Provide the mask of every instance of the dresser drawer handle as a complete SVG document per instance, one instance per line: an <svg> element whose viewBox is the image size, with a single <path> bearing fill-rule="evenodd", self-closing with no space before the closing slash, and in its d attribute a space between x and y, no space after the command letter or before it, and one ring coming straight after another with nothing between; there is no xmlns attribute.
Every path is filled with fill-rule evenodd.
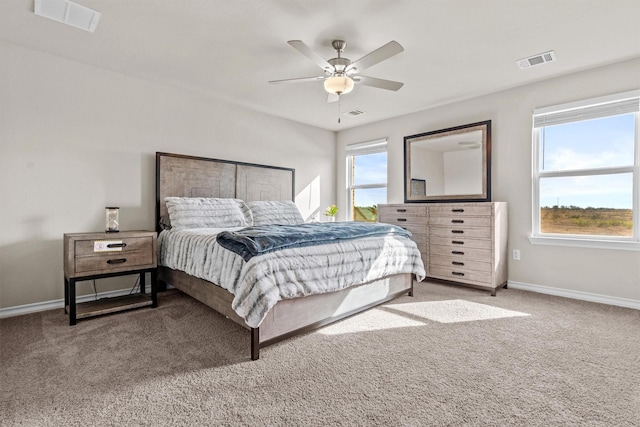
<svg viewBox="0 0 640 427"><path fill-rule="evenodd" d="M464 241L458 241L454 240L453 239L452 244L459 245L464 245Z"/></svg>
<svg viewBox="0 0 640 427"><path fill-rule="evenodd" d="M464 255L464 252L462 251L452 251L451 253L455 255Z"/></svg>
<svg viewBox="0 0 640 427"><path fill-rule="evenodd" d="M456 209L452 209L452 212L457 213L463 213L464 211L464 209L458 208Z"/></svg>
<svg viewBox="0 0 640 427"><path fill-rule="evenodd" d="M464 266L464 263L463 262L453 261L452 260L452 265L460 266Z"/></svg>
<svg viewBox="0 0 640 427"><path fill-rule="evenodd" d="M452 272L453 275L458 276L463 276L466 274L459 272L454 272L456 271Z"/></svg>
<svg viewBox="0 0 640 427"><path fill-rule="evenodd" d="M462 230L452 230L451 232L455 234L462 234L465 232Z"/></svg>
<svg viewBox="0 0 640 427"><path fill-rule="evenodd" d="M397 218L397 221L400 222L405 222L408 220L404 218Z"/></svg>
<svg viewBox="0 0 640 427"><path fill-rule="evenodd" d="M406 209L397 209L397 212L406 212Z"/></svg>
<svg viewBox="0 0 640 427"><path fill-rule="evenodd" d="M127 244L125 243L112 243L107 245L107 248L123 248L127 246Z"/></svg>
<svg viewBox="0 0 640 427"><path fill-rule="evenodd" d="M128 260L125 258L120 258L118 259L113 259L107 260L107 263L110 264L119 264L124 263Z"/></svg>
<svg viewBox="0 0 640 427"><path fill-rule="evenodd" d="M456 219L451 220L452 223L460 224L464 223L464 220Z"/></svg>

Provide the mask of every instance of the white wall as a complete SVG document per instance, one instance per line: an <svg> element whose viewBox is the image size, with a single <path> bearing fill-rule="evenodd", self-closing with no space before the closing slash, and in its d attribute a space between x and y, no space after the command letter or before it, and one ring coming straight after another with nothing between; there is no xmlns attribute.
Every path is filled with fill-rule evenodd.
<svg viewBox="0 0 640 427"><path fill-rule="evenodd" d="M120 206L120 229L154 229L155 179L155 152L160 151L296 168L296 201L307 217L335 201L335 133L250 111L191 92L185 91L0 42L0 225L0 308L63 299L63 232L104 231L104 206ZM134 276L99 282L99 292L129 286ZM90 292L89 282L78 284L79 295Z"/></svg>
<svg viewBox="0 0 640 427"><path fill-rule="evenodd" d="M531 231L532 202L531 191L531 173L532 151L531 146L532 112L535 108L553 105L640 88L640 58L540 82L368 125L339 132L336 155L337 195L342 213L346 211L344 161L345 145L385 137L388 141L388 172L389 176L388 203L403 203L403 136L492 119L492 182L493 200L509 202L509 248L521 249L521 261L509 261L508 281L550 287L577 293L583 292L640 302L640 251L630 251L532 245L527 238Z"/></svg>

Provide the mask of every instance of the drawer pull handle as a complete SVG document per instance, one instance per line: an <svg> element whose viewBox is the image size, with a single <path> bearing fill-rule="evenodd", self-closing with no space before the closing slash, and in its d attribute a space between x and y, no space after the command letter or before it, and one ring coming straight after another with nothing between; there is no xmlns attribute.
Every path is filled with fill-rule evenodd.
<svg viewBox="0 0 640 427"><path fill-rule="evenodd" d="M458 272L452 272L453 275L458 276L464 276L464 273Z"/></svg>
<svg viewBox="0 0 640 427"><path fill-rule="evenodd" d="M460 224L464 223L464 220L457 219L453 219L451 222L453 223Z"/></svg>
<svg viewBox="0 0 640 427"><path fill-rule="evenodd" d="M460 266L464 266L464 263L463 262L453 261L452 260L452 265Z"/></svg>
<svg viewBox="0 0 640 427"><path fill-rule="evenodd" d="M462 251L452 251L451 253L455 255L464 255L464 252Z"/></svg>
<svg viewBox="0 0 640 427"><path fill-rule="evenodd" d="M464 209L458 208L456 209L452 209L452 212L457 213L463 213L464 211Z"/></svg>
<svg viewBox="0 0 640 427"><path fill-rule="evenodd" d="M406 212L406 209L397 209L397 212Z"/></svg>
<svg viewBox="0 0 640 427"><path fill-rule="evenodd" d="M125 258L120 258L118 259L113 259L107 260L107 263L110 264L119 264L124 263L128 260Z"/></svg>
<svg viewBox="0 0 640 427"><path fill-rule="evenodd" d="M462 234L465 232L462 230L452 230L451 232L455 234Z"/></svg>
<svg viewBox="0 0 640 427"><path fill-rule="evenodd" d="M398 218L397 221L401 222L405 222L408 220L404 218Z"/></svg>
<svg viewBox="0 0 640 427"><path fill-rule="evenodd" d="M125 243L112 243L107 245L107 248L123 248L127 246L127 244Z"/></svg>
<svg viewBox="0 0 640 427"><path fill-rule="evenodd" d="M458 241L454 240L453 239L452 244L461 245L465 244L464 243L464 241Z"/></svg>

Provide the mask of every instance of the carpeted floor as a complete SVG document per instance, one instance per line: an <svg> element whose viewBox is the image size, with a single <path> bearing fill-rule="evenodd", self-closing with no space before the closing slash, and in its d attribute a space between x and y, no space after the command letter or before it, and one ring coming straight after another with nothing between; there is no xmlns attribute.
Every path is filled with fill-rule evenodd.
<svg viewBox="0 0 640 427"><path fill-rule="evenodd" d="M71 328L61 309L0 320L0 426L210 426L277 425L286 426L640 426L640 311L508 289L499 291L495 298L485 291L431 283L416 284L415 297L404 297L306 335L295 337L262 350L260 361L249 361L249 332L176 290L160 294L158 308L137 310L83 321Z"/></svg>

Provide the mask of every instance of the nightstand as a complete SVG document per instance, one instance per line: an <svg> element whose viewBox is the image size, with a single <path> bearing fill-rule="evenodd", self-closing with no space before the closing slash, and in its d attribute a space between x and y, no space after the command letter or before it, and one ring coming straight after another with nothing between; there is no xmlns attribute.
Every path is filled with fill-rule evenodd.
<svg viewBox="0 0 640 427"><path fill-rule="evenodd" d="M123 231L115 233L74 233L64 234L64 271L65 293L65 313L69 313L69 325L75 325L78 319L143 307L157 307L157 233L149 231ZM139 293L97 300L76 304L76 282L133 274L139 274ZM148 271L151 276L151 295L146 293L145 275Z"/></svg>

